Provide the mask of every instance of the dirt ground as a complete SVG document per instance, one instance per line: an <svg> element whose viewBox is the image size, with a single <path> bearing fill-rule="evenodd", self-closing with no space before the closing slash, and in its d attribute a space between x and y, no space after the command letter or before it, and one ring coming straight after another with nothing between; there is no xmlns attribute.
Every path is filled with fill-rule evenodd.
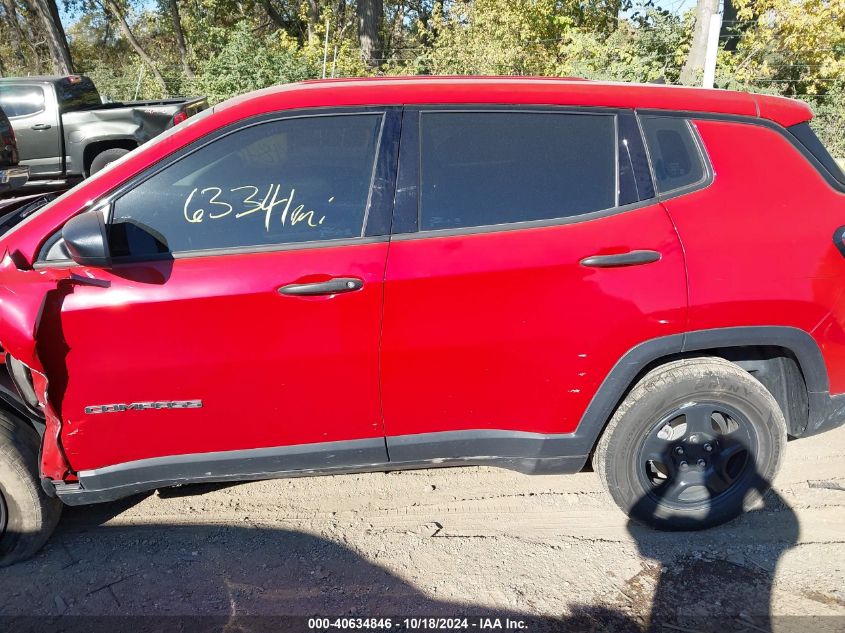
<svg viewBox="0 0 845 633"><path fill-rule="evenodd" d="M532 477L486 467L307 478L176 489L104 505L67 509L55 536L35 559L0 571L0 616L115 615L216 615L232 620L246 615L457 615L461 613L501 613L543 616L554 622L607 630L615 623L648 623L672 631L699 631L701 623L718 618L720 630L845 630L845 428L789 444L784 465L764 506L724 527L694 534L659 533L631 525L603 492L595 474ZM813 621L787 616L819 616Z"/></svg>

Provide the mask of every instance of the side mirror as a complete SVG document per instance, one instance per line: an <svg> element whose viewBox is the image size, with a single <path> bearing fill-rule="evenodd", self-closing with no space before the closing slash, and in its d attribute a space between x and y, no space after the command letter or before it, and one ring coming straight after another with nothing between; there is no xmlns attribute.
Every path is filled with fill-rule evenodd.
<svg viewBox="0 0 845 633"><path fill-rule="evenodd" d="M62 237L72 260L79 264L96 267L109 267L111 263L106 227L102 210L101 208L85 212L70 219L64 226L62 230Z"/></svg>

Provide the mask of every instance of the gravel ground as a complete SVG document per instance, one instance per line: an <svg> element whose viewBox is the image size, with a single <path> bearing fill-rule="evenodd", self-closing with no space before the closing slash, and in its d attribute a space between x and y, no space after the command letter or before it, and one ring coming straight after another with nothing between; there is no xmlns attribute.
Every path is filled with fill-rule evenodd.
<svg viewBox="0 0 845 633"><path fill-rule="evenodd" d="M594 473L531 477L489 467L307 478L173 489L109 504L67 509L55 536L35 559L0 571L0 610L1 622L24 622L19 616L40 616L40 630L62 629L60 615L219 615L228 625L253 615L457 615L461 613L494 613L544 617L558 629L575 624L590 630L622 629L634 622L672 631L703 631L702 622L718 622L719 630L845 631L845 434L844 429L788 444L785 464L765 505L728 525L700 533L658 533L630 524L603 492Z"/></svg>

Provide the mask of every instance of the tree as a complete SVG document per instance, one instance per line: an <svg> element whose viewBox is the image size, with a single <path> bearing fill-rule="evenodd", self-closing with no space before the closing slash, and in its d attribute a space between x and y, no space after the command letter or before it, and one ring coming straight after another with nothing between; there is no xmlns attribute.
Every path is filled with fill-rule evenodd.
<svg viewBox="0 0 845 633"><path fill-rule="evenodd" d="M198 67L198 85L213 103L243 92L281 83L301 80L318 76L316 65L308 62L297 48L296 41L287 35L269 34L256 36L249 21L242 21L232 30L228 41L219 53L200 63Z"/></svg>
<svg viewBox="0 0 845 633"><path fill-rule="evenodd" d="M260 0L260 1L266 12L279 29L286 29L287 23L280 13L273 5L271 0Z"/></svg>
<svg viewBox="0 0 845 633"><path fill-rule="evenodd" d="M4 11L4 19L7 24L9 32L9 39L15 58L19 65L23 67L26 63L26 59L22 47L23 37L14 0L0 0L0 6Z"/></svg>
<svg viewBox="0 0 845 633"><path fill-rule="evenodd" d="M823 94L833 87L842 84L845 70L845 0L735 0L738 10L738 19L750 23L743 35L734 55L724 58L724 66L731 79L747 85L755 83L791 96Z"/></svg>
<svg viewBox="0 0 845 633"><path fill-rule="evenodd" d="M356 8L358 20L358 33L363 60L372 67L378 66L382 58L381 39L380 34L384 13L384 0L358 0Z"/></svg>
<svg viewBox="0 0 845 633"><path fill-rule="evenodd" d="M692 85L698 80L704 69L708 36L711 18L719 9L719 0L698 0L696 9L695 24L692 41L688 55L680 76L681 84Z"/></svg>
<svg viewBox="0 0 845 633"><path fill-rule="evenodd" d="M169 10L170 14L183 71L188 78L194 78L194 73L188 59L188 52L180 15L177 0L167 0Z"/></svg>
<svg viewBox="0 0 845 633"><path fill-rule="evenodd" d="M25 0L25 3L32 13L38 16L46 37L46 42L51 58L54 73L64 75L73 73L73 65L70 51L67 40L59 15L55 0Z"/></svg>
<svg viewBox="0 0 845 633"><path fill-rule="evenodd" d="M729 51L735 51L741 36L742 29L737 20L738 14L736 3L732 0L724 0L723 11L723 19L720 30L720 37L724 50Z"/></svg>
<svg viewBox="0 0 845 633"><path fill-rule="evenodd" d="M307 0L306 4L307 6L307 30L308 42L312 43L315 38L316 30L319 20L319 8L317 0Z"/></svg>
<svg viewBox="0 0 845 633"><path fill-rule="evenodd" d="M149 67L161 89L164 95L169 94L165 80L152 59L142 46L133 33L128 23L122 10L118 5L116 0L103 0L103 7L105 12L117 20L122 32L132 47L145 64Z"/></svg>

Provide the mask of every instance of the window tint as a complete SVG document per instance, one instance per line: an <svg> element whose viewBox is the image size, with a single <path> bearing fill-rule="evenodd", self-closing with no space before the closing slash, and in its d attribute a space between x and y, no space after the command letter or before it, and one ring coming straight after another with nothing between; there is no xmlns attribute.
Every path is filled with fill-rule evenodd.
<svg viewBox="0 0 845 633"><path fill-rule="evenodd" d="M102 104L100 96L92 80L85 76L70 78L64 78L55 84L57 95L63 111L67 112L101 106Z"/></svg>
<svg viewBox="0 0 845 633"><path fill-rule="evenodd" d="M255 125L222 137L173 164L120 197L114 204L110 233L111 246L114 256L142 256L151 254L266 245L358 237L362 232L382 118L382 114L357 114L286 119Z"/></svg>
<svg viewBox="0 0 845 633"><path fill-rule="evenodd" d="M613 207L616 203L616 162L615 117L610 115L498 112L426 112L421 115L421 180L420 229L425 230L478 226L567 217Z"/></svg>
<svg viewBox="0 0 845 633"><path fill-rule="evenodd" d="M0 85L0 105L8 117L16 117L35 114L44 110L45 106L45 98L43 88L36 86L4 86Z"/></svg>
<svg viewBox="0 0 845 633"><path fill-rule="evenodd" d="M704 179L706 172L702 157L686 119L667 117L652 117L647 116L640 118L648 147L659 193L665 193L700 182Z"/></svg>

